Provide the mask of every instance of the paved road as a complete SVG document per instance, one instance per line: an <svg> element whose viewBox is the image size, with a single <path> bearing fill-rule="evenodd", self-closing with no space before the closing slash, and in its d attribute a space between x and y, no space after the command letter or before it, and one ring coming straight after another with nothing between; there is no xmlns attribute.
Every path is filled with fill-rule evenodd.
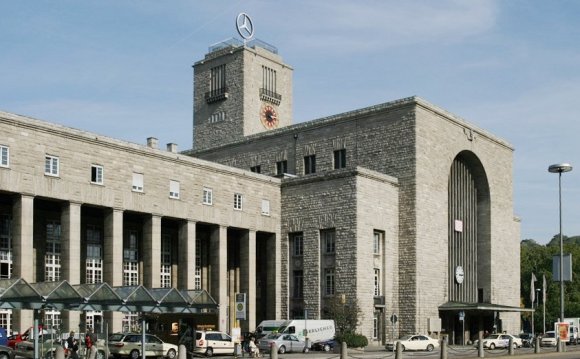
<svg viewBox="0 0 580 359"><path fill-rule="evenodd" d="M541 353L535 354L533 348L520 348L514 351L514 356L509 356L508 350L484 350L484 358L545 359L580 359L580 346L576 347L566 347L567 352L558 353L555 348L541 348ZM377 349L368 349L364 351L350 350L348 356L349 359L395 359L395 353ZM278 359L339 359L341 354L329 352L314 352L312 351L308 353L284 354L278 354ZM478 353L476 348L468 347L460 347L450 346L448 352L448 359L478 358ZM419 359L423 358L428 359L439 359L441 354L437 349L431 353L425 352L403 352L401 359ZM270 357L267 353L263 359L269 359ZM221 358L232 358L231 357L218 357ZM245 358L249 359L247 355Z"/></svg>

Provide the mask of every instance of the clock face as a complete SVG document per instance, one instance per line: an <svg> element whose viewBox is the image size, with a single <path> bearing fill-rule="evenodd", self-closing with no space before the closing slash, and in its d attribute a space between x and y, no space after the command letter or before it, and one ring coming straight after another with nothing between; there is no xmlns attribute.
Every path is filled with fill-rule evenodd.
<svg viewBox="0 0 580 359"><path fill-rule="evenodd" d="M458 284L462 284L464 280L464 271L462 267L463 266L457 266L455 270L455 277L456 281Z"/></svg>
<svg viewBox="0 0 580 359"><path fill-rule="evenodd" d="M267 129L271 129L279 127L278 126L278 115L276 110L274 106L268 105L264 105L261 107L260 114L260 119L262 123Z"/></svg>

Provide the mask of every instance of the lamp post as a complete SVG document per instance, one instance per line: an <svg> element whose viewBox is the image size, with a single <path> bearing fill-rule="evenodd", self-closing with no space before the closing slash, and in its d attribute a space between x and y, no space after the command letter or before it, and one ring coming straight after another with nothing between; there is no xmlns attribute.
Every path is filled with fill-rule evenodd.
<svg viewBox="0 0 580 359"><path fill-rule="evenodd" d="M566 172L570 172L572 170L572 166L567 163L562 163L560 164L554 164L549 166L548 171L551 173L558 173L559 192L559 225L560 247L560 264L559 268L560 290L560 321L564 321L564 288L563 267L564 269L563 260L563 246L562 223L562 207L561 184L561 177L562 173Z"/></svg>

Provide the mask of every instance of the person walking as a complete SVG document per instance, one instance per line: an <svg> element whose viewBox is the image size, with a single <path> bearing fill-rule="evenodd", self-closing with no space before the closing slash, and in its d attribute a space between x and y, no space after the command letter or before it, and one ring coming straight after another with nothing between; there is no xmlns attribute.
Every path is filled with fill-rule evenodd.
<svg viewBox="0 0 580 359"><path fill-rule="evenodd" d="M74 336L76 332L72 331L69 333L69 337L66 340L66 347L68 351L68 358L71 359L77 359L79 358L78 353L77 354L79 348L78 343Z"/></svg>
<svg viewBox="0 0 580 359"><path fill-rule="evenodd" d="M87 330L85 337L85 343L87 350L88 359L94 359L96 358L97 348L96 346L97 338L96 334L91 331L93 330L89 327Z"/></svg>

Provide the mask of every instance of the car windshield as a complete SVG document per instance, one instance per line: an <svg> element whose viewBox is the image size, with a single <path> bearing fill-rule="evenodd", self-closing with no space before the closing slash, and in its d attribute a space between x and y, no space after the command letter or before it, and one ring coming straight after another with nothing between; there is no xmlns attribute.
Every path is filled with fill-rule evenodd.
<svg viewBox="0 0 580 359"><path fill-rule="evenodd" d="M492 334L487 337L485 338L488 339L498 339L499 337L499 335L497 334Z"/></svg>
<svg viewBox="0 0 580 359"><path fill-rule="evenodd" d="M272 333L274 334L269 334L267 337L267 339L278 339L281 335L282 334Z"/></svg>
<svg viewBox="0 0 580 359"><path fill-rule="evenodd" d="M550 338L555 338L555 332L546 332L545 337Z"/></svg>
<svg viewBox="0 0 580 359"><path fill-rule="evenodd" d="M414 336L412 335L409 335L402 337L401 340L409 340Z"/></svg>
<svg viewBox="0 0 580 359"><path fill-rule="evenodd" d="M122 334L114 334L109 337L109 341L121 341L124 335Z"/></svg>

